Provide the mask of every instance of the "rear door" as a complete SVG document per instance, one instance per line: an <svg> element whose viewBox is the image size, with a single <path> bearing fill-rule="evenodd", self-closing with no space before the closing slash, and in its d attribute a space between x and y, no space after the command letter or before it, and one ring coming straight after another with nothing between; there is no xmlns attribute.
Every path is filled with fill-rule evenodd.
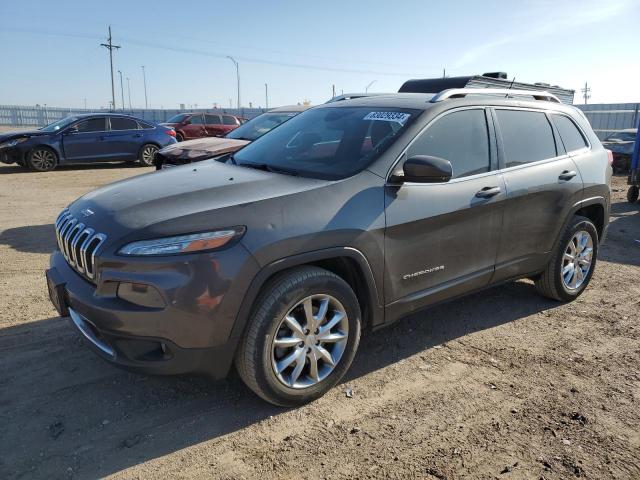
<svg viewBox="0 0 640 480"><path fill-rule="evenodd" d="M203 114L196 114L191 116L187 122L189 122L181 128L185 135L185 139L189 139L205 137L207 136L207 132L205 127L204 118Z"/></svg>
<svg viewBox="0 0 640 480"><path fill-rule="evenodd" d="M109 144L107 140L108 132L108 126L106 117L94 117L79 121L74 125L76 129L71 129L63 134L63 147L66 161L71 162L80 162L103 161L109 158L110 152Z"/></svg>
<svg viewBox="0 0 640 480"><path fill-rule="evenodd" d="M386 188L386 211L385 260L388 277L385 282L385 296L394 316L430 303L486 285L493 274L501 228L504 198L504 187L501 175L495 168L497 164L496 147L492 124L485 108L467 108L445 113L434 121L412 141L397 168L401 168L401 162L415 155L431 155L449 160L453 167L453 177L449 182L428 184L406 182L398 186L389 184Z"/></svg>
<svg viewBox="0 0 640 480"><path fill-rule="evenodd" d="M495 108L493 112L495 116L501 166L507 192L503 230L498 254L495 281L538 271L545 266L550 252L571 208L581 197L583 185L579 170L571 157L567 155L558 134L546 112L529 109L507 108Z"/></svg>
<svg viewBox="0 0 640 480"><path fill-rule="evenodd" d="M108 140L111 147L111 155L114 160L134 160L138 157L138 153L142 145L143 137L142 132L139 128L138 122L132 118L124 117L114 117L108 117L110 125L110 130L108 136Z"/></svg>
<svg viewBox="0 0 640 480"><path fill-rule="evenodd" d="M217 114L205 114L205 128L208 136L222 136L225 132L224 128L222 124L221 116Z"/></svg>

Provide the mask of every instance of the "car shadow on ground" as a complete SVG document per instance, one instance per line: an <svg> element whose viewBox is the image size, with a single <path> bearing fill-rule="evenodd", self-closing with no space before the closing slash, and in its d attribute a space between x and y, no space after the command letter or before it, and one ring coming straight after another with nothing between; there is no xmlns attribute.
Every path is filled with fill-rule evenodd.
<svg viewBox="0 0 640 480"><path fill-rule="evenodd" d="M228 380L215 383L200 377L153 377L121 371L105 363L86 348L66 319L50 318L0 329L0 423L4 426L0 441L0 476L4 478L20 477L43 478L65 476L71 471L75 477L92 478L112 474L127 468L238 430L288 410L269 405L252 394L233 373ZM455 307L445 304L412 315L387 328L363 337L358 355L346 378L346 383L437 345L454 341L474 332L502 325L560 305L537 295L530 281L503 285L456 301Z"/></svg>
<svg viewBox="0 0 640 480"><path fill-rule="evenodd" d="M55 229L53 224L43 224L41 225L35 225L11 228L0 231L0 245L6 245L16 251L30 253L47 254L52 252L56 247Z"/></svg>
<svg viewBox="0 0 640 480"><path fill-rule="evenodd" d="M45 173L52 173L68 171L97 170L103 170L129 168L140 168L143 173L145 168L137 162L121 161L123 162L97 163L86 164L66 165L57 166L53 171ZM28 168L15 164L10 165L2 165L0 169L0 175L5 174L17 174L21 173L38 174L39 172L32 171Z"/></svg>

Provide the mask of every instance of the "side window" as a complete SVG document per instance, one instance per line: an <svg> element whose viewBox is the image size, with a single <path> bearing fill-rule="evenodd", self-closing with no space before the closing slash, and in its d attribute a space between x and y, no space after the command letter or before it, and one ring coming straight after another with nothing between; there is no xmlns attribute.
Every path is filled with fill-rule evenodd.
<svg viewBox="0 0 640 480"><path fill-rule="evenodd" d="M552 114L552 118L561 138L567 152L575 151L589 146L588 145L582 134L572 120L564 115Z"/></svg>
<svg viewBox="0 0 640 480"><path fill-rule="evenodd" d="M111 131L118 130L138 130L138 122L132 119L121 117L110 117Z"/></svg>
<svg viewBox="0 0 640 480"><path fill-rule="evenodd" d="M232 125L237 126L238 124L238 123L234 117L228 116L223 116L223 121L224 125Z"/></svg>
<svg viewBox="0 0 640 480"><path fill-rule="evenodd" d="M407 152L408 157L415 155L428 155L442 158L450 161L453 169L453 179L481 173L488 172L490 168L489 139L485 112L481 108L454 112L446 115L439 119L418 137Z"/></svg>
<svg viewBox="0 0 640 480"><path fill-rule="evenodd" d="M551 158L557 155L553 132L545 113L540 112L517 110L507 110L497 109L496 113L501 133L507 168Z"/></svg>
<svg viewBox="0 0 640 480"><path fill-rule="evenodd" d="M221 124L220 117L221 116L217 115L216 115L209 114L205 115L206 120L206 124L211 125L217 125Z"/></svg>
<svg viewBox="0 0 640 480"><path fill-rule="evenodd" d="M93 118L82 121L76 124L77 129L79 133L101 132L106 130L106 117L100 117L98 118Z"/></svg>
<svg viewBox="0 0 640 480"><path fill-rule="evenodd" d="M141 121L136 122L138 123L140 129L150 129L155 128L151 124Z"/></svg>
<svg viewBox="0 0 640 480"><path fill-rule="evenodd" d="M194 125L202 125L204 124L202 115L194 115L190 117L190 123Z"/></svg>

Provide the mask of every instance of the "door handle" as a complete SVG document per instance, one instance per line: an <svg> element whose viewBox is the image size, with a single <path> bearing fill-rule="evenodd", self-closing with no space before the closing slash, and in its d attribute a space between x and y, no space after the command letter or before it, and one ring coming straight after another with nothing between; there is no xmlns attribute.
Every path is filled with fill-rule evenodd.
<svg viewBox="0 0 640 480"><path fill-rule="evenodd" d="M485 187L476 193L475 196L479 198L490 198L494 196L499 194L501 191L500 187L494 186L496 187Z"/></svg>
<svg viewBox="0 0 640 480"><path fill-rule="evenodd" d="M142 134L138 133L133 135L134 138L138 138L142 137Z"/></svg>
<svg viewBox="0 0 640 480"><path fill-rule="evenodd" d="M570 180L576 176L578 172L574 171L570 171L566 170L560 174L558 178L561 180L565 180L566 181Z"/></svg>

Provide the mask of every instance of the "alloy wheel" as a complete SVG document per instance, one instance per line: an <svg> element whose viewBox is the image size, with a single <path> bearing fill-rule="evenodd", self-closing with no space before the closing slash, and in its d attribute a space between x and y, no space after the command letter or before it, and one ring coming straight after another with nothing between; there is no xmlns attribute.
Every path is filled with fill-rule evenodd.
<svg viewBox="0 0 640 480"><path fill-rule="evenodd" d="M333 371L343 355L347 344L349 323L345 309L339 301L330 295L321 294L307 297L298 302L281 320L271 346L271 358L273 371L280 382L289 388L300 389L308 388L321 382Z"/></svg>
<svg viewBox="0 0 640 480"><path fill-rule="evenodd" d="M158 150L157 146L149 145L145 146L142 152L141 157L142 161L147 165L152 165L153 163L154 158L155 154Z"/></svg>
<svg viewBox="0 0 640 480"><path fill-rule="evenodd" d="M584 283L591 269L593 258L593 240L590 234L586 231L580 230L573 235L566 248L563 256L562 269L561 273L563 282L565 287L570 290L576 290Z"/></svg>
<svg viewBox="0 0 640 480"><path fill-rule="evenodd" d="M44 149L38 149L31 154L30 159L31 164L33 168L39 171L45 171L50 170L54 168L56 162L56 158L54 153L48 150Z"/></svg>

